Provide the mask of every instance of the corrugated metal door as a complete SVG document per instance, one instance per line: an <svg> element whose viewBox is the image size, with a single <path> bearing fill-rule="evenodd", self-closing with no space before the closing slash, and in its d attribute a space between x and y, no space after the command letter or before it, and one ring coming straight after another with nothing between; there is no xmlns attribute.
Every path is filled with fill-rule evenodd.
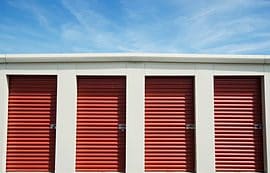
<svg viewBox="0 0 270 173"><path fill-rule="evenodd" d="M76 162L76 171L81 172L124 172L125 168L125 128L126 102L126 86L125 77L79 77L77 81L78 87L77 110L77 139Z"/></svg>
<svg viewBox="0 0 270 173"><path fill-rule="evenodd" d="M194 100L193 77L146 77L145 92L145 171L158 172L176 171L180 172L190 172L194 171L194 116Z"/></svg>
<svg viewBox="0 0 270 173"><path fill-rule="evenodd" d="M6 168L7 172L54 172L55 141L55 129L50 128L51 124L55 124L56 120L56 88L57 84L56 76L9 76L9 93L8 114L7 159Z"/></svg>
<svg viewBox="0 0 270 173"><path fill-rule="evenodd" d="M258 172L263 171L263 146L262 123L261 89L261 82L260 77L215 77L215 90L214 94L215 106L215 144L216 166L216 170L222 172L222 171L227 172Z"/></svg>

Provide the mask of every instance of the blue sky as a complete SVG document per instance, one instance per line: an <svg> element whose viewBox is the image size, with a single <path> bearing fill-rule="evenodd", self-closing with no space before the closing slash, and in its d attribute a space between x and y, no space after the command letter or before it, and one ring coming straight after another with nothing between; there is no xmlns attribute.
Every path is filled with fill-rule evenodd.
<svg viewBox="0 0 270 173"><path fill-rule="evenodd" d="M75 0L0 0L0 53L52 53L93 52L144 52L167 53L198 53L221 54L270 54L270 0Z"/></svg>

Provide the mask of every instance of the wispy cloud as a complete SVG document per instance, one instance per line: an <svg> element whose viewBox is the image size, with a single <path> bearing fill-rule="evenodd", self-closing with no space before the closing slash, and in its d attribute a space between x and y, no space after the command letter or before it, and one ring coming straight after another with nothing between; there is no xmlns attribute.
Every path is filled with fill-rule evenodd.
<svg viewBox="0 0 270 173"><path fill-rule="evenodd" d="M176 52L180 50L180 49L169 44L164 43L165 38L158 38L158 36L161 32L162 28L159 28L165 23L157 23L155 24L150 21L144 23L138 18L146 17L144 11L145 10L140 9L140 15L138 12L138 7L134 7L133 9L125 3L121 3L122 7L121 7L127 15L124 18L124 22L120 25L116 23L113 19L104 16L101 11L96 11L91 8L91 2L96 4L96 1L76 1L75 5L73 1L63 0L64 5L76 19L77 21L64 26L62 32L63 38L75 42L81 41L87 45L94 47L96 49L112 51L145 52L143 51L152 52L164 51L167 52ZM150 18L157 17L153 13ZM134 16L136 12L137 16ZM153 11L155 10L153 6Z"/></svg>
<svg viewBox="0 0 270 173"><path fill-rule="evenodd" d="M16 21L12 15L5 16L1 19L0 30L1 31L0 38L10 43L14 43L19 39L18 43L24 41L38 46L39 51L94 52L156 52L201 53L234 53L239 54L252 53L263 54L270 53L270 46L269 42L270 34L270 1L266 0L236 0L216 1L212 0L206 1L200 0L195 3L188 0L172 0L168 1L160 0L113 1L99 0L65 0L55 3L44 3L41 1L17 1L13 0L6 3L24 16L23 20L31 19L31 22ZM26 44L21 50L32 50ZM15 25L20 27L11 27ZM12 49L5 48L8 51ZM12 48L12 44L8 46Z"/></svg>
<svg viewBox="0 0 270 173"><path fill-rule="evenodd" d="M256 52L265 52L269 51L270 45L270 41L261 41L263 42L255 43L251 43L253 42L247 43L238 44L232 43L234 44L229 44L222 46L210 48L206 51L202 51L203 53L207 53L207 51L210 51L213 53L216 53L225 52L228 54L259 54Z"/></svg>
<svg viewBox="0 0 270 173"><path fill-rule="evenodd" d="M98 49L106 49L111 50L119 48L118 44L122 42L121 41L122 37L116 37L117 34L112 32L111 30L118 30L117 26L110 20L105 17L101 14L91 9L91 3L95 3L95 1L82 1L80 0L75 2L68 0L62 0L63 4L66 9L72 14L76 21L70 22L62 27L62 31L61 36L62 34L63 39L79 44L79 42L89 49L92 47L93 50ZM78 48L78 45L74 46Z"/></svg>
<svg viewBox="0 0 270 173"><path fill-rule="evenodd" d="M13 6L13 7L23 11L24 12L31 14L32 17L36 20L37 20L40 25L50 31L54 31L54 30L53 26L50 23L50 12L46 11L46 8L43 8L36 3L38 2L32 1L30 0L26 2L21 0L9 0L8 3L9 5Z"/></svg>
<svg viewBox="0 0 270 173"><path fill-rule="evenodd" d="M200 10L196 9L196 8L184 17L180 16L180 17L176 19L175 23L181 23L181 26L186 29L186 34L184 38L185 42L191 46L189 47L199 53L201 52L216 53L226 53L239 52L241 46L246 47L247 43L257 44L258 45L265 46L265 44L259 44L265 42L268 38L262 40L258 40L259 36L258 34L262 34L266 35L270 31L267 29L270 25L268 18L269 13L265 15L260 15L254 12L262 7L267 8L270 4L266 2L261 2L256 3L252 0L235 0L231 1L230 0L226 1L216 1L212 3L207 4L207 6L201 5L199 6ZM259 46L255 47L254 51L259 50ZM239 46L228 46L233 44L237 45ZM222 47L227 47L228 49L222 49ZM177 40L181 40L179 36ZM227 50L231 48L231 52ZM241 51L242 54L246 51ZM220 49L216 48L220 46ZM217 49L212 49L214 47ZM182 34L179 35L182 37Z"/></svg>

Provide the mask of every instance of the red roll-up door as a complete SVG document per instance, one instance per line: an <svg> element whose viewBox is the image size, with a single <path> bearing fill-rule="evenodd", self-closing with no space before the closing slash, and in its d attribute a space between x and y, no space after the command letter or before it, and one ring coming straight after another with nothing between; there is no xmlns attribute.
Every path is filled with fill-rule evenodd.
<svg viewBox="0 0 270 173"><path fill-rule="evenodd" d="M174 172L190 172L194 171L194 103L193 77L146 77L145 92L145 171L167 172L167 171Z"/></svg>
<svg viewBox="0 0 270 173"><path fill-rule="evenodd" d="M262 123L261 89L261 82L260 77L215 77L215 83L214 85L215 89L214 93L215 109L215 147L216 167L216 171L223 172L263 172L263 146Z"/></svg>
<svg viewBox="0 0 270 173"><path fill-rule="evenodd" d="M78 77L77 82L78 86L77 109L77 139L76 162L76 172L124 172L125 168L125 130L123 127L125 126L126 104L126 86L125 77Z"/></svg>
<svg viewBox="0 0 270 173"><path fill-rule="evenodd" d="M55 141L55 129L50 128L52 124L55 124L56 120L56 91L57 81L56 76L9 76L9 92L8 115L7 157L6 168L7 172L54 172Z"/></svg>

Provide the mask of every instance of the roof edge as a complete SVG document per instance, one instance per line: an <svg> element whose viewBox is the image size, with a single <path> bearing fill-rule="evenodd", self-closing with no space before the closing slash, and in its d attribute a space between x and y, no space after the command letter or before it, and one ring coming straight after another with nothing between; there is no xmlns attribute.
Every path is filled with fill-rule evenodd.
<svg viewBox="0 0 270 173"><path fill-rule="evenodd" d="M194 63L232 63L251 64L255 63L256 64L270 64L270 55L233 55L211 54L182 54L160 53L67 53L69 54L62 53L57 54L0 54L0 63L53 63L66 62L70 63L75 62L171 62Z"/></svg>

